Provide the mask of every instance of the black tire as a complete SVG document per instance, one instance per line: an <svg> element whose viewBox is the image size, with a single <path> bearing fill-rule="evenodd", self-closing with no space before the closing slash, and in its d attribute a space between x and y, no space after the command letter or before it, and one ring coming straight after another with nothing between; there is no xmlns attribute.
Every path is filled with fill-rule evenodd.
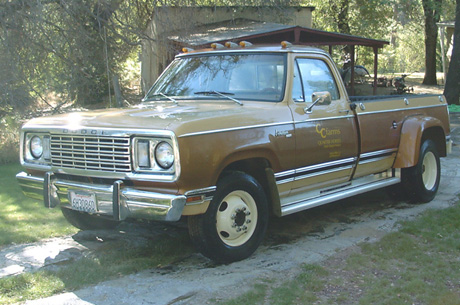
<svg viewBox="0 0 460 305"><path fill-rule="evenodd" d="M420 147L419 159L416 166L402 170L402 186L410 201L417 203L418 202L426 203L434 199L439 187L441 170L439 154L433 141L431 140L425 140Z"/></svg>
<svg viewBox="0 0 460 305"><path fill-rule="evenodd" d="M269 215L266 195L261 185L251 176L241 172L231 172L218 182L215 195L206 213L188 218L189 234L198 251L207 257L218 263L229 263L247 258L256 250L262 241L267 228Z"/></svg>
<svg viewBox="0 0 460 305"><path fill-rule="evenodd" d="M120 223L120 222L98 216L91 215L81 212L70 209L65 208L61 208L62 213L68 222L75 227L81 230L110 230L116 228Z"/></svg>
<svg viewBox="0 0 460 305"><path fill-rule="evenodd" d="M391 201L406 201L408 198L406 193L403 188L402 183L397 183L399 184L392 185L385 188L386 193Z"/></svg>

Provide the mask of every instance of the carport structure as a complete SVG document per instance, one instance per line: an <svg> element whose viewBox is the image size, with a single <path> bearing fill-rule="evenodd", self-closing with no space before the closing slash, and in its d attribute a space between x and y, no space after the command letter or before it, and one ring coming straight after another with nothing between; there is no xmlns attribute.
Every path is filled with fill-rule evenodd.
<svg viewBox="0 0 460 305"><path fill-rule="evenodd" d="M174 45L174 49L179 50L184 47L197 48L204 48L209 47L211 43L219 43L223 44L228 41L238 42L243 40L256 44L279 43L285 40L294 44L314 46L328 46L330 55L332 55L334 46L350 46L351 72L351 95L354 95L355 65L355 46L364 46L372 48L374 53L374 65L373 69L374 79L373 93L376 94L377 82L378 58L378 51L390 42L350 35L324 31L305 27L255 21L244 19L236 19L236 20L220 22L197 27L192 30L185 35L175 34L169 35L168 38Z"/></svg>

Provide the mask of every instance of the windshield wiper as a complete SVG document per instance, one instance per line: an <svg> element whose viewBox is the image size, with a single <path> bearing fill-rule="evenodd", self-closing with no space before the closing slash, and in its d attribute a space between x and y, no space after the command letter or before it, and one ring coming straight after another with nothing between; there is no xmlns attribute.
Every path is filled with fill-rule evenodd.
<svg viewBox="0 0 460 305"><path fill-rule="evenodd" d="M151 101L151 97L156 96L160 96L164 97L169 100L173 102L177 105L178 104L177 100L171 97L166 95L166 94L159 92L161 93L152 94L154 95L149 96L149 98L144 99L143 102L146 102Z"/></svg>
<svg viewBox="0 0 460 305"><path fill-rule="evenodd" d="M211 91L206 91L194 92L194 94L209 95L218 95L233 101L235 102L241 106L243 106L243 103L240 101L236 99L229 96L227 95L235 95L232 93L225 92L221 92L213 90Z"/></svg>

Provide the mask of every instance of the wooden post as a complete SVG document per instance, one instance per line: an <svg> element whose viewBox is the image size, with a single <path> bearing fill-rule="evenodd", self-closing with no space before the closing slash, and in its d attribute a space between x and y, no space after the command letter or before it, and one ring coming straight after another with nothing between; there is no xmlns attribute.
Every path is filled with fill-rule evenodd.
<svg viewBox="0 0 460 305"><path fill-rule="evenodd" d="M294 30L294 43L296 43L296 44L300 43L300 28L298 27L297 26Z"/></svg>
<svg viewBox="0 0 460 305"><path fill-rule="evenodd" d="M442 26L439 26L440 36L441 36L440 40L441 44L442 65L443 72L444 78L444 84L446 83L447 73L447 68L445 52L445 31L446 27Z"/></svg>
<svg viewBox="0 0 460 305"><path fill-rule="evenodd" d="M374 47L374 73L373 90L373 95L377 95L377 79L378 61L378 48L376 47Z"/></svg>
<svg viewBox="0 0 460 305"><path fill-rule="evenodd" d="M352 45L351 48L351 52L350 56L351 62L351 95L353 96L355 93L355 87L354 89L355 82L354 84L355 76L355 45Z"/></svg>

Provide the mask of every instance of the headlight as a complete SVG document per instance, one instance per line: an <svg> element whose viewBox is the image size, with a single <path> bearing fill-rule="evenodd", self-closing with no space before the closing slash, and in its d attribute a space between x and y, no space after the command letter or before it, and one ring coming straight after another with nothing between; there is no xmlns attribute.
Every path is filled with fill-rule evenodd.
<svg viewBox="0 0 460 305"><path fill-rule="evenodd" d="M37 136L33 136L30 142L30 151L32 156L36 159L38 159L42 156L43 152L43 143L41 137Z"/></svg>
<svg viewBox="0 0 460 305"><path fill-rule="evenodd" d="M138 173L142 173L166 175L175 175L178 168L177 157L178 157L177 148L174 144L174 140L166 138L140 136L138 137L134 137L133 142L133 162L134 170Z"/></svg>
<svg viewBox="0 0 460 305"><path fill-rule="evenodd" d="M26 132L24 136L24 141L21 147L22 157L24 162L31 164L49 166L51 162L50 135L46 133L38 132Z"/></svg>
<svg viewBox="0 0 460 305"><path fill-rule="evenodd" d="M174 161L174 154L172 146L169 143L165 142L161 142L156 146L155 151L155 158L159 166L163 168L163 169L167 169L171 167L173 165Z"/></svg>

